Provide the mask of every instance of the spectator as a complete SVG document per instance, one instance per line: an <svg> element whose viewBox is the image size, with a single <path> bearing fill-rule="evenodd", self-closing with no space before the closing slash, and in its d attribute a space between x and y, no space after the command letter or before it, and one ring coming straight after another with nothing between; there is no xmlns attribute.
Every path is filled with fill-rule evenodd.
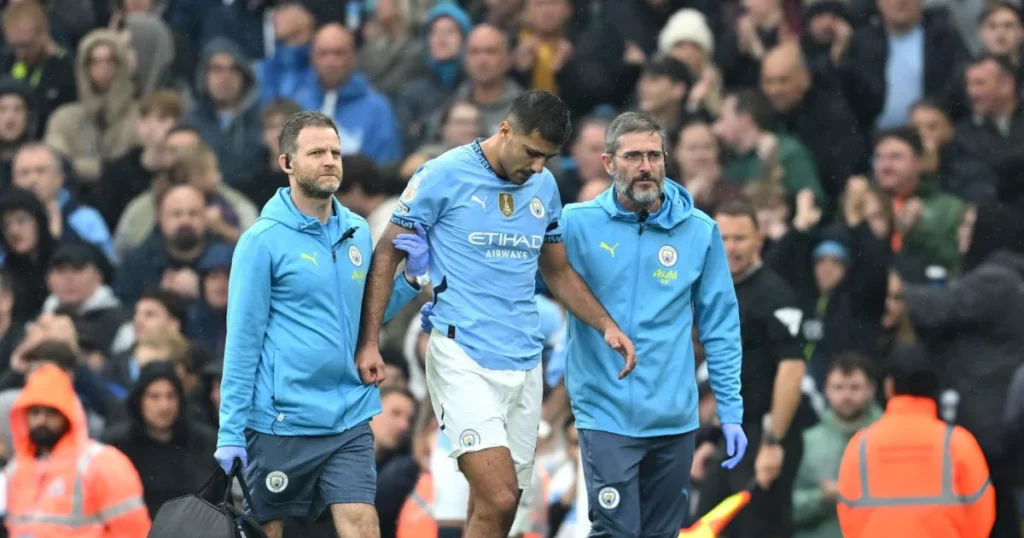
<svg viewBox="0 0 1024 538"><path fill-rule="evenodd" d="M791 39L792 33L786 25L785 13L782 0L763 0L748 3L746 12L736 20L735 27L723 36L718 50L716 64L721 68L725 89L730 90L757 86L762 59L767 52L784 41Z"/></svg>
<svg viewBox="0 0 1024 538"><path fill-rule="evenodd" d="M999 176L998 201L1020 208L1024 208L1024 182L1021 178L1024 173L1024 148L1018 142L1024 134L1024 116L1014 67L1006 58L985 56L974 61L966 71L967 88L972 116L961 121L956 132L969 144L972 151L982 159Z"/></svg>
<svg viewBox="0 0 1024 538"><path fill-rule="evenodd" d="M262 148L263 158L255 162L246 181L238 187L252 202L259 212L276 193L279 188L288 186L287 174L282 170L279 162L280 150L278 143L281 130L287 118L296 113L300 112L301 108L295 102L285 98L280 98L270 102L264 107L261 117L263 147Z"/></svg>
<svg viewBox="0 0 1024 538"><path fill-rule="evenodd" d="M128 50L119 35L107 30L95 30L83 39L76 54L75 73L79 99L57 109L47 123L45 142L70 161L78 180L90 185L99 180L104 161L115 159L127 153L137 142L135 128L138 111Z"/></svg>
<svg viewBox="0 0 1024 538"><path fill-rule="evenodd" d="M3 266L15 284L14 318L20 322L34 318L39 312L48 294L45 284L45 273L57 244L49 229L49 219L45 208L32 193L18 188L10 188L0 196L0 247L4 253Z"/></svg>
<svg viewBox="0 0 1024 538"><path fill-rule="evenodd" d="M11 425L14 437L14 449L16 466L7 481L7 529L13 536L52 534L54 525L38 518L84 517L87 522L79 530L89 529L96 537L143 538L148 534L151 522L142 499L142 486L139 475L125 456L115 448L87 439L85 417L68 375L55 366L47 364L32 374L11 410ZM52 487L53 482L40 482L39 477L44 470L74 487ZM80 507L81 514L69 513L69 507ZM44 483L52 484L44 491Z"/></svg>
<svg viewBox="0 0 1024 538"><path fill-rule="evenodd" d="M92 340L105 354L110 352L128 316L110 287L104 283L105 275L112 273L112 268L93 247L83 244L67 244L59 246L53 255L46 277L50 295L44 303L42 313L66 312L72 316L80 338Z"/></svg>
<svg viewBox="0 0 1024 538"><path fill-rule="evenodd" d="M163 87L175 87L170 70L175 58L175 45L173 33L159 16L146 13L133 13L125 16L124 20L129 46L128 51L130 56L136 96L142 96Z"/></svg>
<svg viewBox="0 0 1024 538"><path fill-rule="evenodd" d="M0 79L0 189L5 189L11 184L12 170L12 162L16 153L21 146L34 138L37 131L38 112L33 102L32 87L23 82L6 76Z"/></svg>
<svg viewBox="0 0 1024 538"><path fill-rule="evenodd" d="M956 233L963 216L965 207L962 201L941 191L933 182L922 180L921 161L924 154L923 142L912 127L903 127L880 132L875 145L874 166L875 181L892 197L895 225L891 243L893 252L907 256L924 265L935 265L954 271L959 265L959 254L956 250Z"/></svg>
<svg viewBox="0 0 1024 538"><path fill-rule="evenodd" d="M723 180L718 141L710 125L702 122L693 122L681 128L674 155L678 170L677 178L692 196L696 207L712 215L720 204L744 198L742 190L736 185Z"/></svg>
<svg viewBox="0 0 1024 538"><path fill-rule="evenodd" d="M122 390L132 386L137 378L140 366L135 354L135 344L144 339L161 337L165 339L177 336L181 338L188 321L187 304L184 299L172 292L160 289L149 289L142 294L134 305L131 327L130 341L124 349L115 349L104 370L104 377L119 385Z"/></svg>
<svg viewBox="0 0 1024 538"><path fill-rule="evenodd" d="M857 119L841 95L829 92L827 86L812 84L812 75L797 43L786 43L766 53L761 66L761 89L770 102L779 120L781 131L796 137L810 152L818 169L819 179L829 199L836 199L843 191L847 178L866 169L867 155L864 138L858 127Z"/></svg>
<svg viewBox="0 0 1024 538"><path fill-rule="evenodd" d="M142 245L128 253L122 263L114 288L120 299L127 303L133 303L145 288L158 285L175 292L190 300L199 298L199 280L196 268L214 245L219 244L213 237L206 219L204 197L199 189L191 185L173 185L155 197L158 217L157 227Z"/></svg>
<svg viewBox="0 0 1024 538"><path fill-rule="evenodd" d="M483 132L487 133L496 132L499 124L504 120L508 107L517 95L524 89L508 76L512 59L507 35L496 27L484 24L476 26L469 35L466 45L465 69L468 79L457 87L453 96L454 100L471 102L478 107L483 117Z"/></svg>
<svg viewBox="0 0 1024 538"><path fill-rule="evenodd" d="M15 156L13 163L13 185L33 193L46 209L48 227L51 235L57 240L68 242L83 241L95 246L110 260L114 260L114 251L109 229L98 211L92 207L78 203L72 196L66 186L65 176L60 158L50 147L36 142L21 147Z"/></svg>
<svg viewBox="0 0 1024 538"><path fill-rule="evenodd" d="M396 97L404 84L420 75L427 68L423 60L425 53L422 41L418 37L409 35L410 24L408 4L397 0L378 0L372 16L364 30L366 38L358 52L359 62L365 76L376 89L392 100Z"/></svg>
<svg viewBox="0 0 1024 538"><path fill-rule="evenodd" d="M848 1L840 0L818 0L811 3L807 3L804 14L805 31L800 40L801 48L806 59L806 66L811 72L814 85L849 102L848 98L843 93L841 73L838 67L842 65L848 52L854 33L853 25L855 24Z"/></svg>
<svg viewBox="0 0 1024 538"><path fill-rule="evenodd" d="M1015 210L990 205L967 210L957 238L959 249L963 254L962 276L953 279L942 287L925 284L902 283L902 294L913 329L928 347L929 355L934 357L940 388L954 390L960 397L955 420L972 434L984 453L996 493L996 536L1019 523L1012 486L1002 479L1009 476L1008 464L1001 452L1001 419L1010 382L1021 360L1016 350L1024 345L1024 339L1014 323L1019 311L1024 316L1024 263L1020 216Z"/></svg>
<svg viewBox="0 0 1024 538"><path fill-rule="evenodd" d="M341 25L332 23L324 26L317 33L313 42L313 70L293 96L295 101L307 110L318 110L334 119L338 125L342 150L345 155L362 154L370 158L379 165L396 164L402 155L401 136L392 108L386 97L374 91L365 75L357 70L358 63L353 36Z"/></svg>
<svg viewBox="0 0 1024 538"><path fill-rule="evenodd" d="M989 470L974 437L963 428L946 424L937 417L937 406L931 396L938 390L937 379L924 352L916 347L903 347L895 358L883 383L888 402L886 411L878 421L854 435L847 446L840 467L838 485L838 514L843 536L847 538L873 537L880 534L930 536L985 537L992 530L994 511L994 495L989 483ZM945 495L964 500L956 503L937 502ZM915 503L900 502L908 497L922 499Z"/></svg>
<svg viewBox="0 0 1024 538"><path fill-rule="evenodd" d="M244 179L249 166L259 158L261 127L259 121L259 89L254 73L241 49L233 42L225 38L216 38L204 48L195 82L196 90L196 103L186 120L197 129L206 143L215 151L222 166L224 180L229 185L236 185Z"/></svg>
<svg viewBox="0 0 1024 538"><path fill-rule="evenodd" d="M217 157L207 146L201 145L180 156L153 185L151 189L131 201L123 214L116 231L115 242L118 253L138 247L149 237L155 225L154 205L153 200L170 186L187 184L195 187L203 193L205 204L205 218L209 231L222 242L234 244L243 231L254 223L259 213L244 194L222 183Z"/></svg>
<svg viewBox="0 0 1024 538"><path fill-rule="evenodd" d="M928 180L937 182L940 189L971 203L984 204L996 201L999 179L988 165L977 157L964 141L963 136L957 136L950 118L943 108L935 101L926 99L914 104L911 110L910 122L917 131L926 150L921 164L923 173L933 176Z"/></svg>
<svg viewBox="0 0 1024 538"><path fill-rule="evenodd" d="M612 184L611 179L599 179L587 183L582 186L578 192L575 202L580 203L591 201L604 192L611 188Z"/></svg>
<svg viewBox="0 0 1024 538"><path fill-rule="evenodd" d="M399 196L388 191L388 186L372 161L360 155L354 155L343 158L343 168L345 172L345 178L336 194L339 202L348 209L367 220L373 246L382 237L399 202Z"/></svg>
<svg viewBox="0 0 1024 538"><path fill-rule="evenodd" d="M141 144L105 166L104 175L94 190L93 203L103 216L109 229L114 229L128 203L134 198L149 189L155 175L166 167L161 147L171 128L180 120L184 113L184 104L180 95L172 90L161 89L146 94L139 102L139 117L135 124L136 136Z"/></svg>
<svg viewBox="0 0 1024 538"><path fill-rule="evenodd" d="M759 180L780 181L791 198L801 190L807 188L813 192L819 206L824 206L826 200L819 181L814 159L803 144L786 134L776 135L772 133L773 115L770 102L755 90L744 90L727 96L723 102L722 113L714 126L714 131L724 145L737 156L726 163L723 174L726 180L741 184Z"/></svg>
<svg viewBox="0 0 1024 538"><path fill-rule="evenodd" d="M0 72L10 74L14 79L22 81L32 88L33 100L38 112L36 130L30 136L37 137L43 134L41 130L48 125L49 117L59 106L75 101L77 97L75 66L72 55L54 42L50 36L50 25L46 14L36 2L20 2L4 9L2 19L4 40L7 46L0 57Z"/></svg>
<svg viewBox="0 0 1024 538"><path fill-rule="evenodd" d="M420 475L420 467L408 451L408 438L416 411L415 398L405 390L393 389L382 389L381 396L382 413L373 418L370 424L374 437L374 446L377 468L377 495L375 504L379 513L381 532L381 538L395 535L398 517L405 499L413 490Z"/></svg>
<svg viewBox="0 0 1024 538"><path fill-rule="evenodd" d="M793 538L843 538L835 508L838 497L838 481L840 464L847 444L856 432L878 420L883 411L876 401L875 386L870 358L854 353L845 353L836 356L825 375L824 393L829 407L822 415L819 423L804 432L804 445L807 449L798 470L793 493L794 522L796 529Z"/></svg>
<svg viewBox="0 0 1024 538"><path fill-rule="evenodd" d="M1024 79L1024 67L1021 60L1022 46L1024 46L1024 21L1018 4L1007 0L993 0L986 3L983 11L978 21L978 35L985 53L1008 57L1016 67L1016 78L1019 86Z"/></svg>
<svg viewBox="0 0 1024 538"><path fill-rule="evenodd" d="M691 115L686 106L687 97L694 81L693 76L685 64L670 58L650 62L645 65L637 86L637 109L659 121L669 134L668 146L674 146L676 142L675 138L681 127L693 117L699 118L704 115L701 111Z"/></svg>
<svg viewBox="0 0 1024 538"><path fill-rule="evenodd" d="M714 36L704 15L696 9L686 8L675 12L662 29L658 37L658 50L662 56L674 59L685 64L695 79L686 101L686 109L692 113L701 109L716 114L720 108L722 79L721 74L714 65Z"/></svg>
<svg viewBox="0 0 1024 538"><path fill-rule="evenodd" d="M222 358L226 335L226 319L228 280L232 259L232 250L225 246L221 246L204 259L198 267L200 277L201 299L193 303L189 316L188 335L208 349L213 351L216 357Z"/></svg>
<svg viewBox="0 0 1024 538"><path fill-rule="evenodd" d="M290 97L299 88L302 78L310 69L311 43L316 24L314 17L300 1L289 0L281 3L274 11L272 20L275 44L272 54L262 62L259 71L261 91L261 103L265 107L274 100Z"/></svg>
<svg viewBox="0 0 1024 538"><path fill-rule="evenodd" d="M262 0L249 2L211 3L204 0L199 0L193 9L200 14L202 33L186 33L194 40L198 35L200 44L204 46L220 39L228 39L236 43L244 56L240 57L241 62L249 64L263 57L271 44L265 42L267 28L266 23L266 12L272 8L272 3ZM176 3L188 4L189 0L176 0ZM202 4L209 4L201 8Z"/></svg>
<svg viewBox="0 0 1024 538"><path fill-rule="evenodd" d="M940 10L924 12L921 0L878 0L881 23L865 26L857 30L840 68L846 70L844 91L865 132L900 126L906 123L912 104L924 96L933 96L953 105L952 95L967 57L967 50L958 31L951 25L945 12Z"/></svg>
<svg viewBox="0 0 1024 538"><path fill-rule="evenodd" d="M454 3L435 5L428 13L423 28L427 56L426 63L427 72L404 84L400 89L395 100L395 110L406 137L407 147L414 147L427 140L426 122L435 111L442 107L452 93L464 80L463 64L467 38L472 28L468 14Z"/></svg>
<svg viewBox="0 0 1024 538"><path fill-rule="evenodd" d="M143 367L127 401L131 419L108 427L104 436L105 442L124 453L141 476L145 503L152 518L160 508L168 500L196 492L216 469L216 462L209 456L216 448L216 432L206 425L195 423L185 414L186 392L171 363L155 362ZM206 498L213 503L220 502L226 480L222 478L205 490Z"/></svg>
<svg viewBox="0 0 1024 538"><path fill-rule="evenodd" d="M586 117L576 123L576 137L570 148L570 154L573 160L574 167L567 170L557 178L559 191L563 205L578 201L580 191L589 183L595 181L609 181L610 177L605 168L602 158L604 151L604 140L605 132L609 122L606 118L596 117Z"/></svg>
<svg viewBox="0 0 1024 538"><path fill-rule="evenodd" d="M6 271L0 269L0 368L6 369L9 367L11 354L24 337L25 327L24 323L16 323L14 317L15 283Z"/></svg>

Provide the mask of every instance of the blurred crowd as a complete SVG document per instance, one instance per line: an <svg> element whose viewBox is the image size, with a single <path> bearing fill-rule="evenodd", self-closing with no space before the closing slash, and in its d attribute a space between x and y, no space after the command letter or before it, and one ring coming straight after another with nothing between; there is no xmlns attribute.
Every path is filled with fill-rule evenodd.
<svg viewBox="0 0 1024 538"><path fill-rule="evenodd" d="M196 491L213 472L228 283L233 245L287 178L278 165L277 137L286 117L301 110L318 110L336 119L345 156L340 202L368 220L375 241L383 232L407 180L427 160L495 131L513 97L528 88L555 91L573 111L574 137L550 166L565 204L589 200L612 185L601 159L606 125L617 112L636 109L657 118L667 130L668 177L685 186L707 213L743 199L755 207L759 234L728 249L731 267L769 266L792 288L804 311L790 330L802 340L807 369L795 432L805 438L800 466L782 470L793 487L788 527L794 537L838 538L836 480L843 449L855 431L877 419L885 402L877 383L893 347L913 344L927 357L941 380L940 415L972 432L985 453L998 499L994 536L1021 536L1021 510L1014 492L1024 484L1024 91L1024 14L1016 1L964 0L5 0L1 6L0 92L0 459L13 458L25 429L10 422L8 412L30 372L50 363L70 374L89 436L120 449L138 472L151 516L166 500ZM383 536L436 536L433 476L438 442L424 382L425 339L417 313L428 293L385 326L381 347L388 367L382 414L372 421L378 465L377 503ZM539 295L548 339L545 404L535 486L524 498L517 536L577 537L587 532L577 438L563 388L565 323L560 306ZM713 395L701 381L703 432L692 469L694 512L721 494L708 473L718 462ZM293 521L285 536L333 536L329 521ZM29 493L11 487L7 504ZM772 375L743 381L772 386Z"/></svg>

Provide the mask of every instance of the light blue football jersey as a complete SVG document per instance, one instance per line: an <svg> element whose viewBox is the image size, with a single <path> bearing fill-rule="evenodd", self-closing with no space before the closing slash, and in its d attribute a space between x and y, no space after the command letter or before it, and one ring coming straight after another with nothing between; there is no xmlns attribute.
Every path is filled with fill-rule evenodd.
<svg viewBox="0 0 1024 538"><path fill-rule="evenodd" d="M544 242L561 242L561 203L555 179L546 168L520 186L498 176L486 160L478 141L456 148L425 164L412 177L391 219L393 223L410 229L416 222L427 228L430 245L430 271L435 303L431 320L437 330L454 338L473 360L485 368L495 370L529 370L540 363L544 343L535 295L535 275Z"/></svg>

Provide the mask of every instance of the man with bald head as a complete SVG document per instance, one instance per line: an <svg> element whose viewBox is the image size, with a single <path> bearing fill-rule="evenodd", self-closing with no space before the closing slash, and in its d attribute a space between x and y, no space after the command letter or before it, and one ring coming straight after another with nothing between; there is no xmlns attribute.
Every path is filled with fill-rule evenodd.
<svg viewBox="0 0 1024 538"><path fill-rule="evenodd" d="M311 67L302 81L297 85L293 98L303 109L318 111L332 118L338 127L342 151L344 155L363 154L380 166L395 163L402 155L401 137L396 117L387 98L373 89L368 79L358 69L358 60L354 37L344 26L331 22L319 28L313 39L310 54Z"/></svg>
<svg viewBox="0 0 1024 538"><path fill-rule="evenodd" d="M509 106L516 96L524 91L522 87L509 77L512 61L508 35L503 30L489 24L480 24L473 29L468 38L465 53L465 70L468 78L456 90L454 97L455 101L467 101L476 105L481 113L485 132L495 132L504 119Z"/></svg>
<svg viewBox="0 0 1024 538"><path fill-rule="evenodd" d="M859 130L855 116L844 99L827 85L815 84L799 45L787 43L774 48L766 54L762 61L760 87L771 103L779 121L779 127L800 140L810 151L816 163L823 188L830 199L836 199L842 192L849 177L866 170L867 162L866 140Z"/></svg>

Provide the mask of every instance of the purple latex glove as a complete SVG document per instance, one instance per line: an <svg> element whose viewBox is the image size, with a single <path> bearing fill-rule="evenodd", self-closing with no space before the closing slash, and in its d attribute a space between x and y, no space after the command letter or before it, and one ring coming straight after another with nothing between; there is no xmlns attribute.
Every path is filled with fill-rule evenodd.
<svg viewBox="0 0 1024 538"><path fill-rule="evenodd" d="M432 333L433 325L429 317L432 315L433 302L429 302L424 304L420 311L421 319L421 325L423 332L428 334Z"/></svg>
<svg viewBox="0 0 1024 538"><path fill-rule="evenodd" d="M244 447L225 446L218 448L215 452L214 457L226 474L230 474L233 466L236 459L240 460L242 469L246 467L248 462L247 453Z"/></svg>
<svg viewBox="0 0 1024 538"><path fill-rule="evenodd" d="M742 459L745 453L748 442L747 438L740 424L729 423L731 424L723 424L721 429L726 443L726 449L727 455L731 457L722 463L722 467L729 469L735 468Z"/></svg>
<svg viewBox="0 0 1024 538"><path fill-rule="evenodd" d="M426 232L422 225L417 223L415 225L415 234L407 233L398 235L393 241L394 247L408 254L406 261L405 273L414 278L420 277L427 274L429 267L429 247Z"/></svg>

